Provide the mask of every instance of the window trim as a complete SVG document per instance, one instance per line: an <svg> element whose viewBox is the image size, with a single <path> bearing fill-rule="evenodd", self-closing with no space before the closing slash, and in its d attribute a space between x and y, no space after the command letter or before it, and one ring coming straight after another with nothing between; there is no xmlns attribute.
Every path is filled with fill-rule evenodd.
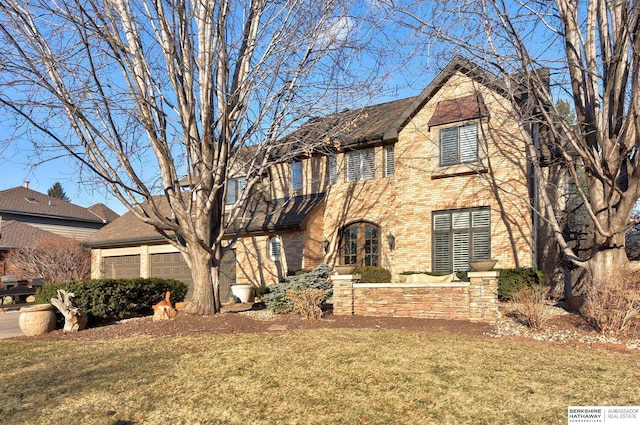
<svg viewBox="0 0 640 425"><path fill-rule="evenodd" d="M469 270L469 261L491 258L491 210L489 206L447 210L433 211L431 228L432 264L431 268L433 272L449 273ZM456 249L455 238L466 234L466 240L458 239L461 244L466 244L467 251L466 256L466 267L456 267L456 262L465 258L456 258ZM485 255L478 256L474 251L474 246L478 236L484 238L486 245L480 248L486 251ZM446 242L447 270L438 267L441 260L442 248L435 246ZM474 213L486 213L486 217L478 217L479 222L475 226L476 220ZM443 228L438 228L438 217L441 217L440 224ZM457 213L459 217L457 225L454 217ZM464 226L464 220L468 220L468 225ZM466 218L462 216L463 212L467 214Z"/></svg>

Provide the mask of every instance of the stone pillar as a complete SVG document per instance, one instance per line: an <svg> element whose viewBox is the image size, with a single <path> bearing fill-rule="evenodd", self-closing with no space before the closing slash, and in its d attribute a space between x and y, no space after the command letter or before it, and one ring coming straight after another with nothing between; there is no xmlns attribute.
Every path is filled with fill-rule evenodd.
<svg viewBox="0 0 640 425"><path fill-rule="evenodd" d="M469 293L469 320L472 322L484 322L495 323L499 317L498 306L498 283L499 271L487 271L485 272L468 272L468 276L470 280Z"/></svg>
<svg viewBox="0 0 640 425"><path fill-rule="evenodd" d="M353 275L332 275L331 279L333 286L333 314L338 315L353 315Z"/></svg>

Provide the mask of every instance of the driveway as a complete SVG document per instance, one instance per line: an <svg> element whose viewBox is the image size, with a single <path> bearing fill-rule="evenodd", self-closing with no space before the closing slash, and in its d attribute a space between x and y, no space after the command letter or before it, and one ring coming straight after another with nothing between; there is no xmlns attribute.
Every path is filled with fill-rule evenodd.
<svg viewBox="0 0 640 425"><path fill-rule="evenodd" d="M17 310L8 310L4 311L0 310L0 339L10 338L23 335L20 329L18 321L19 321L20 312Z"/></svg>

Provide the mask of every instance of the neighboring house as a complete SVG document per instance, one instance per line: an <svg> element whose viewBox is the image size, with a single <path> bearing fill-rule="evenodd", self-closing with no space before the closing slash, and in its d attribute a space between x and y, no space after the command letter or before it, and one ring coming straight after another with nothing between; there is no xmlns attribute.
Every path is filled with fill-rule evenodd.
<svg viewBox="0 0 640 425"><path fill-rule="evenodd" d="M270 183L229 233L239 235L233 251L225 259L224 274L232 277L225 282L250 283L257 286L275 283L294 270L314 268L317 264L380 266L389 269L394 276L406 271L430 271L446 273L468 270L470 259L496 258L502 268L536 266L536 223L530 207L534 198L525 146L530 134L520 126L504 87L496 77L463 58L456 57L419 96L312 119L282 141L283 149L298 142L311 147L307 154L287 163L280 163L269 170ZM147 225L144 230L127 214L90 238L94 254L93 277L135 275L164 275L153 256L177 252ZM233 203L243 184L243 178L231 180L228 203ZM168 261L178 269L183 260L178 256Z"/></svg>
<svg viewBox="0 0 640 425"><path fill-rule="evenodd" d="M0 275L5 275L5 258L7 253L13 249L33 247L40 241L56 235L82 240L96 232L108 223L116 219L118 215L103 204L96 204L88 208L81 207L72 203L37 192L28 188L28 182L23 186L0 191Z"/></svg>

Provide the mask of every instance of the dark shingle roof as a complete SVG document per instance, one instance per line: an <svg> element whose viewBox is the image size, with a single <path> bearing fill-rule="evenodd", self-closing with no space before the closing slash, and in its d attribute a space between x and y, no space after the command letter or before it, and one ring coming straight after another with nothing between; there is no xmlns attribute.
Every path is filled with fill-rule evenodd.
<svg viewBox="0 0 640 425"><path fill-rule="evenodd" d="M397 119L413 102L415 98L408 98L341 112L311 119L295 131L282 140L282 149L289 149L299 144L317 144L322 141L332 146L337 140L342 148L354 148L364 144L369 144L377 142L382 142L384 134Z"/></svg>
<svg viewBox="0 0 640 425"><path fill-rule="evenodd" d="M318 151L318 142L325 142L321 146L333 145L338 142L338 148L347 150L387 142L396 142L399 133L414 115L432 98L457 71L464 74L470 78L499 92L505 92L505 86L501 79L461 56L455 56L449 63L419 95L415 97L369 106L363 108L344 111L309 120L298 129L283 139L281 149L285 152L296 150L301 151L299 145L313 146ZM487 113L486 109L480 112L481 116ZM474 105L480 107L485 106L483 101L481 105Z"/></svg>
<svg viewBox="0 0 640 425"><path fill-rule="evenodd" d="M66 220L73 220L98 223L105 222L86 208L65 201L58 198L52 197L24 187L17 187L10 189L0 191L0 213L35 216L56 218Z"/></svg>
<svg viewBox="0 0 640 425"><path fill-rule="evenodd" d="M0 249L3 250L19 248L32 247L42 240L61 236L55 234L31 225L12 220L5 221L2 221L0 229Z"/></svg>
<svg viewBox="0 0 640 425"><path fill-rule="evenodd" d="M119 214L118 214L102 203L98 203L86 208L91 212L99 218L106 221L107 223L113 221L119 217Z"/></svg>
<svg viewBox="0 0 640 425"><path fill-rule="evenodd" d="M269 201L257 196L246 210L229 229L227 234L232 235L238 232L242 234L279 230L295 230L300 229L304 220L324 199L324 194L309 196L300 196L292 198ZM83 244L92 247L104 247L122 245L132 245L142 243L155 243L166 241L151 225L141 222L130 212L128 212L84 240ZM161 213L169 214L168 206L165 198L161 196L154 199L159 206Z"/></svg>

